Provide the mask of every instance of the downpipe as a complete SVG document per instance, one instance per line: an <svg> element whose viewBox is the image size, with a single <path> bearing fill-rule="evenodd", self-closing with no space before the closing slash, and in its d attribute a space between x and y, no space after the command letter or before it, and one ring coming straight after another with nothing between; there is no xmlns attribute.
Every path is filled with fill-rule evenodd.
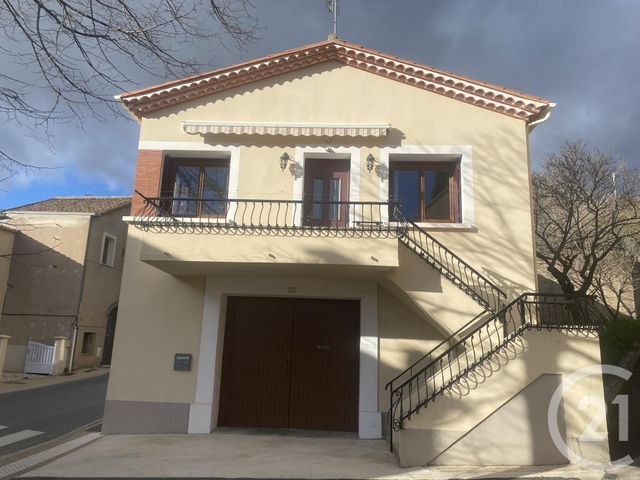
<svg viewBox="0 0 640 480"><path fill-rule="evenodd" d="M73 362L74 357L75 355L77 335L78 335L78 317L76 316L74 329L72 337L71 347L67 367L68 372L72 372Z"/></svg>

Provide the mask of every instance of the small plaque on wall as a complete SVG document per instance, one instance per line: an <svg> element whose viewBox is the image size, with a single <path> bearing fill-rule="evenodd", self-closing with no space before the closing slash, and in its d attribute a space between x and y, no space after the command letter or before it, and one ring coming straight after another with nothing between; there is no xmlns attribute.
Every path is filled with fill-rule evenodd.
<svg viewBox="0 0 640 480"><path fill-rule="evenodd" d="M191 371L192 354L182 353L176 353L174 359L174 371Z"/></svg>

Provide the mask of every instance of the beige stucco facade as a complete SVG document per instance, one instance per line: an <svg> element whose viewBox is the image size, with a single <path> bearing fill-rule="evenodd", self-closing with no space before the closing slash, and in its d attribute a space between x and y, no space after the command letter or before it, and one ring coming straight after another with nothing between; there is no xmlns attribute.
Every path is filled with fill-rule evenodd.
<svg viewBox="0 0 640 480"><path fill-rule="evenodd" d="M13 257L21 260L11 262L8 286L0 321L0 333L10 335L5 371L24 371L27 341L31 340L53 346L55 337L65 337L70 345L69 356L73 351L73 365L68 358L66 368L100 367L107 315L110 309L117 305L119 293L127 225L122 222L122 217L127 211L126 207L100 216L90 214L43 212L9 213L7 223L18 231L13 249ZM117 239L113 266L101 264L102 241L106 233ZM95 333L95 340L87 351L83 352L82 343L85 332Z"/></svg>
<svg viewBox="0 0 640 480"><path fill-rule="evenodd" d="M460 289L400 243L395 235L322 236L214 230L165 232L130 226L116 339L104 421L105 432L177 432L206 433L216 428L227 296L234 295L360 299L360 331L359 437L380 438L390 398L386 383L483 310ZM162 151L166 157L229 158L229 199L301 200L304 188L304 178L297 173L309 158L349 160L350 170L350 201L386 201L389 195L388 162L455 158L461 162L462 221L456 224L424 224L431 234L512 297L536 288L527 125L524 121L331 61L144 114L140 123L140 151ZM598 340L579 341L560 336L532 333L525 342L526 355L514 359L508 368L509 382L501 382L498 371L490 388L483 387L454 404L446 398L436 400L447 419L446 430L470 431L542 374L569 374L574 359L581 355L582 363L599 362ZM182 122L195 120L324 123L390 123L389 135L375 138L271 136L267 135L193 135L183 132ZM551 338L557 354L534 374L528 367L544 355L539 338ZM187 372L172 370L175 353L193 354L193 368ZM297 168L279 169L281 154L287 153ZM366 158L371 153L376 162L369 172ZM483 408L475 409L487 397L493 398ZM533 448L534 438L521 449ZM434 421L425 413L424 422ZM458 438L449 437L450 447Z"/></svg>
<svg viewBox="0 0 640 480"><path fill-rule="evenodd" d="M433 234L485 274L507 288L511 294L535 288L527 129L525 122L436 94L427 92L336 63L329 63L282 75L275 80L265 80L158 111L143 118L140 125L140 148L154 148L182 155L213 156L238 151L237 183L231 182L230 194L238 198L292 199L301 189L302 179L297 179L288 171L280 172L278 162L283 151L299 161L319 153L312 147L345 147L345 153L335 153L333 157L345 157L347 148L357 149L358 175L358 200L387 200L388 184L384 168L366 171L366 157L370 152L378 160L433 151L458 153L465 146L471 151L470 167L462 172L463 186L470 194L467 217L462 220L469 227L444 229ZM217 120L242 121L255 120L257 113L263 122L365 123L380 122L391 124L391 131L387 137L354 140L259 136L231 136L203 137L182 132L181 122L187 120Z"/></svg>

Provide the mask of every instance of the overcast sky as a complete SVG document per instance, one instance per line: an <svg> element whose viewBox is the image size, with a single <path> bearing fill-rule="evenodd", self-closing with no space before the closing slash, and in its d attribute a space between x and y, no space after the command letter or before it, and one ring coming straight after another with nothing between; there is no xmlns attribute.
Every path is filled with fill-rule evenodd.
<svg viewBox="0 0 640 480"><path fill-rule="evenodd" d="M347 40L389 53L547 98L558 104L550 120L531 134L531 149L534 165L566 140L581 137L591 145L610 150L633 163L640 163L640 139L640 0L440 0L340 0L339 36ZM119 195L131 193L137 145L137 123L120 118L109 118L107 122L85 120L82 130L72 122L53 126L50 131L52 144L26 135L18 125L6 124L0 130L0 143L12 146L13 153L30 162L60 166L53 171L16 176L0 185L0 208L7 208L56 195ZM215 57L214 68L325 39L332 28L325 0L253 0L261 26L260 41L236 52L213 51L202 46L193 52L202 59ZM139 77L138 86L157 83L155 79Z"/></svg>

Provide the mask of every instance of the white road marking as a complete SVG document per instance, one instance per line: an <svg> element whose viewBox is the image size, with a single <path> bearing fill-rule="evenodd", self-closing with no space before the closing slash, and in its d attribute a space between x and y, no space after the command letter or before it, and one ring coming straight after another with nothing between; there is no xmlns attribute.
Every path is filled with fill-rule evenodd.
<svg viewBox="0 0 640 480"><path fill-rule="evenodd" d="M85 435L30 456L13 462L0 467L0 479L15 475L25 470L31 469L80 447L86 445L102 436L102 434L97 432L93 432Z"/></svg>
<svg viewBox="0 0 640 480"><path fill-rule="evenodd" d="M7 428L6 426L0 425L0 430Z"/></svg>
<svg viewBox="0 0 640 480"><path fill-rule="evenodd" d="M42 434L44 432L29 430L23 430L18 432L0 437L0 447L2 447Z"/></svg>

